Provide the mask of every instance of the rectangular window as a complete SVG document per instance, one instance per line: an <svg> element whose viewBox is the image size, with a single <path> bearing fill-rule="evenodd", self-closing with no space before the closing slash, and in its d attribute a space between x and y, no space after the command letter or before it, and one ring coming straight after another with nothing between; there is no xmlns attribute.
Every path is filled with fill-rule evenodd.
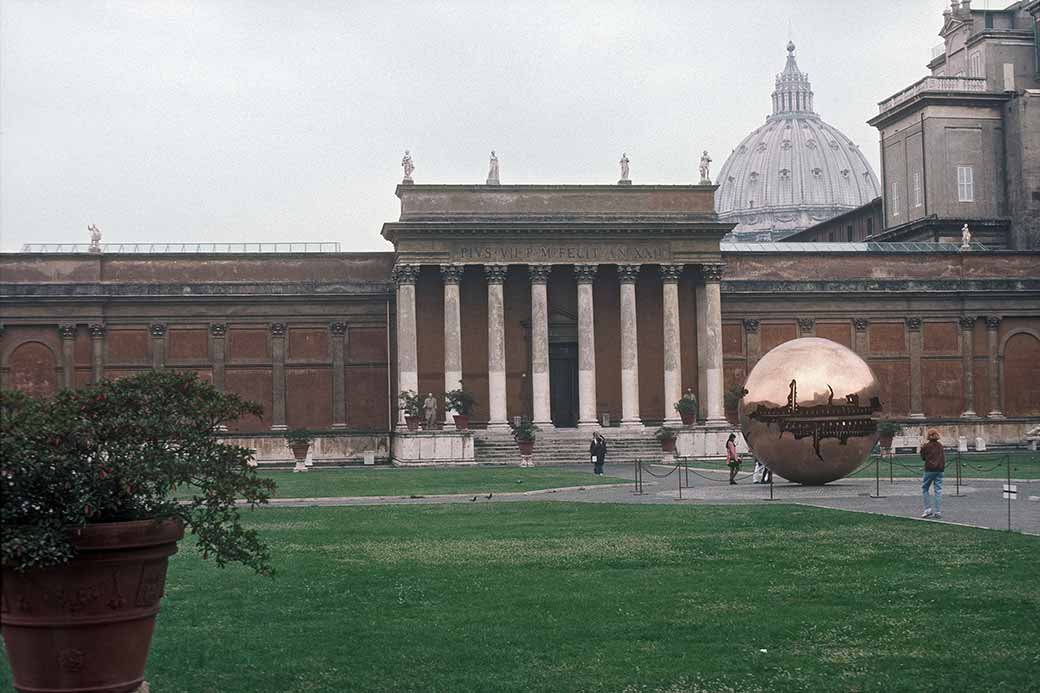
<svg viewBox="0 0 1040 693"><path fill-rule="evenodd" d="M984 75L981 51L975 51L970 54L969 59L969 77L984 77Z"/></svg>
<svg viewBox="0 0 1040 693"><path fill-rule="evenodd" d="M957 166L958 197L959 202L974 202L973 167L969 166Z"/></svg>
<svg viewBox="0 0 1040 693"><path fill-rule="evenodd" d="M846 240L849 242L853 241L853 225L846 225L846 236L847 236Z"/></svg>
<svg viewBox="0 0 1040 693"><path fill-rule="evenodd" d="M868 237L873 235L873 218L868 218L866 221L866 229Z"/></svg>
<svg viewBox="0 0 1040 693"><path fill-rule="evenodd" d="M984 28L988 29L992 29L994 26L994 20L993 13L987 11L984 14Z"/></svg>
<svg viewBox="0 0 1040 693"><path fill-rule="evenodd" d="M920 173L916 172L913 175L913 207L921 207L923 204L923 197L920 178Z"/></svg>
<svg viewBox="0 0 1040 693"><path fill-rule="evenodd" d="M896 217L900 215L899 194L899 190L898 181L892 181L891 185L890 204L892 216Z"/></svg>

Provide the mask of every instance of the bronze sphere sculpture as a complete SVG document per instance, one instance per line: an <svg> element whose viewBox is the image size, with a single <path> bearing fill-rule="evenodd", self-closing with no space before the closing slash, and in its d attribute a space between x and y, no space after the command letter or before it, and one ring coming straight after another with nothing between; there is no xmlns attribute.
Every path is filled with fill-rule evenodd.
<svg viewBox="0 0 1040 693"><path fill-rule="evenodd" d="M823 338L801 338L778 345L759 360L747 378L739 407L740 425L748 445L761 461L776 474L791 481L809 485L821 485L844 477L864 463L878 439L876 415L881 409L876 378L865 361L845 346Z"/></svg>

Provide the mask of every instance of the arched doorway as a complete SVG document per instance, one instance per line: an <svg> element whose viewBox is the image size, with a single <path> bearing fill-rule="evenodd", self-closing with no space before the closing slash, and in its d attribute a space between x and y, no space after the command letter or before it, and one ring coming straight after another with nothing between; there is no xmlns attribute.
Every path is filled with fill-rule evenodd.
<svg viewBox="0 0 1040 693"><path fill-rule="evenodd" d="M9 356L9 386L32 396L40 397L53 395L58 390L58 377L55 357L50 348L39 342L27 342L17 347Z"/></svg>
<svg viewBox="0 0 1040 693"><path fill-rule="evenodd" d="M1009 416L1031 416L1040 415L1040 339L1028 332L1020 332L1010 336L1004 346L1003 362L1005 391L1004 402L1004 413Z"/></svg>

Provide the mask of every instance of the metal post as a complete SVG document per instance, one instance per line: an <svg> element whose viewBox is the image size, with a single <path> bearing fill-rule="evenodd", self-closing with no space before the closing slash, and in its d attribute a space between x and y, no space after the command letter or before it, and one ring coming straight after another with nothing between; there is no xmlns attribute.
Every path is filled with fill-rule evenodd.
<svg viewBox="0 0 1040 693"><path fill-rule="evenodd" d="M893 466L893 457L890 456L888 459L889 459L890 474L890 485L894 483Z"/></svg>
<svg viewBox="0 0 1040 693"><path fill-rule="evenodd" d="M956 483L956 488L955 497L960 497L961 469L961 455L959 449L958 451L956 461L955 477Z"/></svg>
<svg viewBox="0 0 1040 693"><path fill-rule="evenodd" d="M683 481L681 472L679 470L679 465L677 462L675 469L677 476L678 496L679 500L682 500L682 481Z"/></svg>
<svg viewBox="0 0 1040 693"><path fill-rule="evenodd" d="M1007 505L1008 527L1008 531L1010 532L1012 528L1012 507L1011 503L1013 494L1009 492L1007 494ZM1007 487L1010 491L1011 486L1010 461L1010 455L1005 455L1005 459L1007 467Z"/></svg>
<svg viewBox="0 0 1040 693"><path fill-rule="evenodd" d="M634 493L639 493L639 486L638 471L639 461L634 459L633 465L633 469L634 477L633 476L634 484Z"/></svg>
<svg viewBox="0 0 1040 693"><path fill-rule="evenodd" d="M875 471L876 493L872 498L883 498L880 494L880 456L875 456Z"/></svg>

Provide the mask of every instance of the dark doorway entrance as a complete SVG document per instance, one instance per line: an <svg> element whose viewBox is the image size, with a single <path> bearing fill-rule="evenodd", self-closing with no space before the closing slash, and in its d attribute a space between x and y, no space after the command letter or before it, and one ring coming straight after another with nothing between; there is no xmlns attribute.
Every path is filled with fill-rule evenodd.
<svg viewBox="0 0 1040 693"><path fill-rule="evenodd" d="M576 343L550 343L549 354L551 420L556 427L572 428L577 426L578 410L578 348Z"/></svg>

